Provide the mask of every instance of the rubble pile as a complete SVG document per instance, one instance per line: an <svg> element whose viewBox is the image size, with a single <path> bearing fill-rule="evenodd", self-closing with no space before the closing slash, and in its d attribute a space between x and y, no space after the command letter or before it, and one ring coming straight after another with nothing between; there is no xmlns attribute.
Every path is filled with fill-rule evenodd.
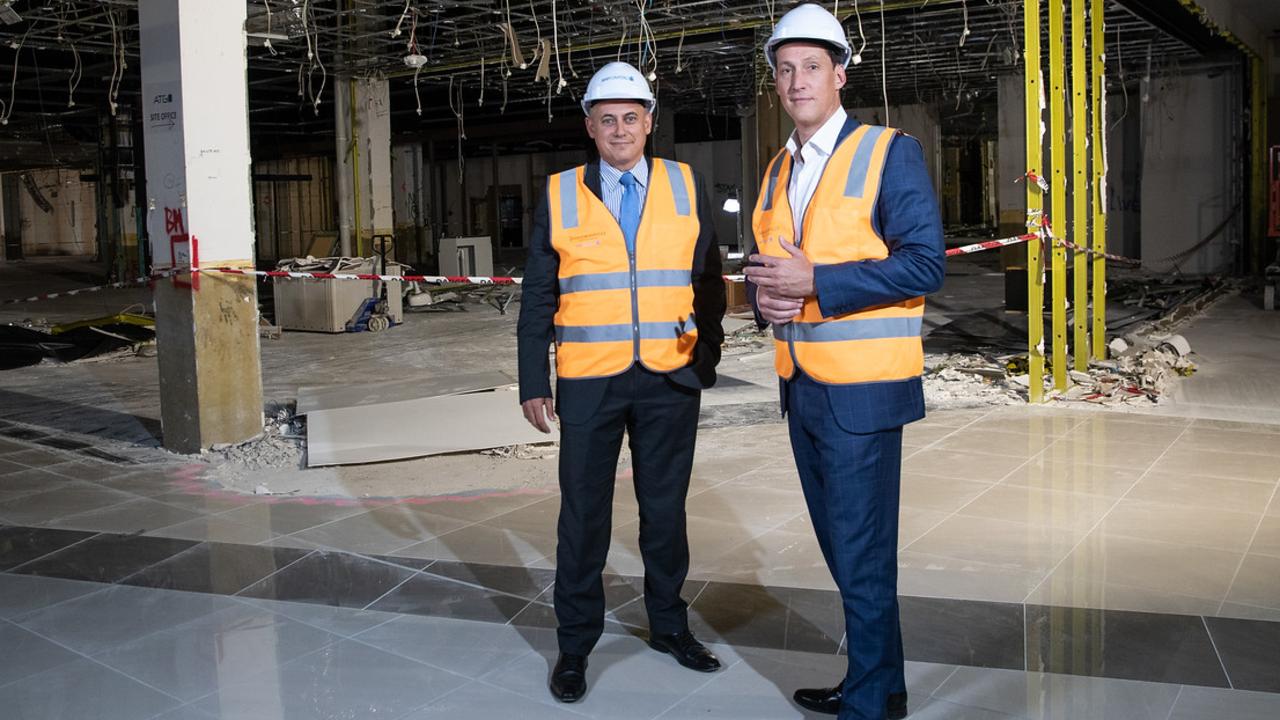
<svg viewBox="0 0 1280 720"><path fill-rule="evenodd" d="M1165 393L1172 378L1180 376L1184 377L1195 373L1195 364L1190 358L1191 347L1181 335L1146 337L1132 335L1113 341L1110 346L1114 356L1111 360L1090 362L1089 372L1072 371L1069 375L1072 385L1059 399L1081 401L1107 405L1132 404L1156 404Z"/></svg>
<svg viewBox="0 0 1280 720"><path fill-rule="evenodd" d="M926 357L923 381L926 405L932 409L951 409L990 405L1006 405L1025 402L1027 391L1025 384L1020 385L1009 374L1008 362L981 354L954 353L941 355L930 355Z"/></svg>
<svg viewBox="0 0 1280 720"><path fill-rule="evenodd" d="M301 417L295 416L292 404L271 404L267 407L263 432L248 440L233 444L215 444L204 454L207 459L234 465L247 470L258 470L274 468L299 468L304 466L305 444L305 424Z"/></svg>
<svg viewBox="0 0 1280 720"><path fill-rule="evenodd" d="M480 450L480 454L495 457L528 460L547 459L556 457L558 453L558 442L535 444L521 444Z"/></svg>

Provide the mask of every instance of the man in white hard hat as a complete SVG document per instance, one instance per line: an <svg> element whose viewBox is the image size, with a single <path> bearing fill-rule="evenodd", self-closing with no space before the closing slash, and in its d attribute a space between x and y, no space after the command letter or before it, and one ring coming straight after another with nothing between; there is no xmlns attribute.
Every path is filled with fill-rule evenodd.
<svg viewBox="0 0 1280 720"><path fill-rule="evenodd" d="M944 275L944 244L937 204L919 143L889 128L862 125L846 115L839 98L852 52L840 22L821 6L806 3L780 18L764 48L780 100L795 124L794 134L768 167L752 222L757 248L746 271L760 319L773 325L775 360L792 448L818 543L842 596L848 642L848 671L835 687L796 690L796 704L848 720L877 720L906 717L907 703L897 599L897 546L902 426L923 417L921 321L925 296L939 289Z"/></svg>
<svg viewBox="0 0 1280 720"><path fill-rule="evenodd" d="M687 606L680 593L690 565L684 510L694 452L701 389L714 385L720 353L725 296L712 213L702 178L684 163L644 156L655 100L644 77L631 65L616 61L601 68L590 81L582 105L599 160L548 177L546 199L538 206L524 277L518 327L520 398L527 421L547 433L560 413L559 477L561 491L554 598L560 655L548 684L554 698L574 703L585 694L587 657L602 634L607 606L602 577L610 542L613 495L622 437L628 435L634 486L639 512L639 544L645 569L644 600L650 627L650 645L696 671L718 670L720 661L688 631ZM555 342L557 387L554 403L549 378L548 347Z"/></svg>

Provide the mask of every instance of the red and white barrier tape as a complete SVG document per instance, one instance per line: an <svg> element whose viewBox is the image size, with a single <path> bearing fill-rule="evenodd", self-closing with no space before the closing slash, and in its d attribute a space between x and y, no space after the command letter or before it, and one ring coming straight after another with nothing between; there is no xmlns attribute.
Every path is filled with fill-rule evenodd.
<svg viewBox="0 0 1280 720"><path fill-rule="evenodd" d="M44 294L23 298L7 299L0 302L0 306L12 304L32 302L91 293L109 289L115 289L148 284L156 280L173 276L187 271L170 270L158 273L148 277L142 277L127 281L123 281L102 285Z"/></svg>
<svg viewBox="0 0 1280 720"><path fill-rule="evenodd" d="M284 271L263 271L221 267L219 268L204 268L197 271L203 273L215 272L225 274L246 275L273 278L312 279L419 282L434 284L459 283L482 285L503 285L520 284L523 278L517 277L487 276L438 276L416 275L389 275Z"/></svg>
<svg viewBox="0 0 1280 720"><path fill-rule="evenodd" d="M91 287L0 301L0 306L12 304L33 302L146 284L157 280L188 273L216 273L267 278L416 282L432 284L459 283L478 285L520 285L523 278L499 276L461 276L393 275L285 271L265 271L226 267L193 269L170 270L159 272L149 277ZM946 250L946 257L961 256L1038 240L1042 237L1034 232L1019 236L985 241ZM1041 224L1043 231L1055 242L1078 252L1102 256L1110 260L1137 265L1140 261L1099 252L1081 247L1053 235L1047 218L1043 218ZM742 281L745 275L724 275L725 280Z"/></svg>

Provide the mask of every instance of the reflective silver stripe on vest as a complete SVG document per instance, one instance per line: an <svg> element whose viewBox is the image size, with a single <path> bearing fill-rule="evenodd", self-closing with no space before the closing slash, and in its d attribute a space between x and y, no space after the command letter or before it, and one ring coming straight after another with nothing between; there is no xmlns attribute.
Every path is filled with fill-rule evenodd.
<svg viewBox="0 0 1280 720"><path fill-rule="evenodd" d="M626 271L618 272L585 274L560 278L559 285L561 294L567 294L587 291L625 289L630 285L630 273ZM642 270L637 272L637 287L682 287L690 285L692 281L691 271L673 270Z"/></svg>
<svg viewBox="0 0 1280 720"><path fill-rule="evenodd" d="M565 229L575 228L579 225L577 201L577 181L576 170L570 170L557 174L560 190L560 203L561 226Z"/></svg>
<svg viewBox="0 0 1280 720"><path fill-rule="evenodd" d="M684 176L677 161L663 160L670 183L677 215L688 216L691 211L689 192L684 180Z"/></svg>
<svg viewBox="0 0 1280 720"><path fill-rule="evenodd" d="M922 317L903 317L901 318L871 318L856 320L833 321L814 323L795 322L780 326L773 325L774 338L781 341L806 342L831 342L899 338L920 338L922 326Z"/></svg>
<svg viewBox="0 0 1280 720"><path fill-rule="evenodd" d="M781 167L784 161L783 155L779 154L770 168L767 187L764 199L762 210L767 211L772 209L774 202L774 196Z"/></svg>
<svg viewBox="0 0 1280 720"><path fill-rule="evenodd" d="M556 343L564 343L624 342L633 340L633 332L631 324L615 324L611 325L576 326L555 326ZM696 329L696 321L692 314L682 322L648 322L639 324L639 338L646 340L674 340Z"/></svg>
<svg viewBox="0 0 1280 720"><path fill-rule="evenodd" d="M844 196L852 198L862 198L864 194L871 158L879 138L886 132L890 132L889 128L878 126L868 126L868 130L863 136L856 150L849 171Z"/></svg>

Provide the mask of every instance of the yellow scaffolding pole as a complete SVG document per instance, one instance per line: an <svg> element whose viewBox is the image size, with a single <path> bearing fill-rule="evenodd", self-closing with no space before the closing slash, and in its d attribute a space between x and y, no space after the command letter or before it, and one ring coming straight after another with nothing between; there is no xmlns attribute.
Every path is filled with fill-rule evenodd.
<svg viewBox="0 0 1280 720"><path fill-rule="evenodd" d="M1042 77L1040 0L1024 0L1025 113L1026 125L1026 166L1029 172L1042 175L1042 146L1043 98ZM1029 401L1033 403L1043 402L1044 350L1043 300L1044 262L1041 242L1028 242L1027 253L1028 349ZM1038 186L1028 178L1026 184L1027 218L1030 232L1037 226L1040 214L1043 210L1043 196Z"/></svg>
<svg viewBox="0 0 1280 720"><path fill-rule="evenodd" d="M1073 154L1071 166L1073 178L1072 193L1073 211L1071 224L1072 236L1079 246L1089 247L1089 219L1088 90L1088 49L1085 7L1091 0L1072 0L1071 43L1072 144ZM1088 325L1089 321L1088 257L1084 252L1072 251L1074 281L1073 279L1074 333L1072 345L1075 370L1087 371L1089 359Z"/></svg>
<svg viewBox="0 0 1280 720"><path fill-rule="evenodd" d="M1050 61L1049 96L1050 118L1049 138L1052 173L1050 177L1051 189L1050 216L1052 230L1057 237L1067 238L1070 230L1066 202L1067 179L1066 172L1067 163L1065 121L1065 69L1064 0L1049 0L1049 51ZM1051 302L1052 324L1052 366L1054 389L1065 393L1067 387L1066 272L1066 248L1055 242L1051 249L1052 292Z"/></svg>
<svg viewBox="0 0 1280 720"><path fill-rule="evenodd" d="M1106 149L1104 97L1105 91L1105 49L1104 0L1092 0L1091 11L1092 104L1093 194L1092 247L1096 253L1106 252L1107 239L1106 186ZM1107 356L1106 329L1106 260L1100 255L1094 255L1092 262L1093 303L1092 328L1092 354L1095 359L1105 360Z"/></svg>

